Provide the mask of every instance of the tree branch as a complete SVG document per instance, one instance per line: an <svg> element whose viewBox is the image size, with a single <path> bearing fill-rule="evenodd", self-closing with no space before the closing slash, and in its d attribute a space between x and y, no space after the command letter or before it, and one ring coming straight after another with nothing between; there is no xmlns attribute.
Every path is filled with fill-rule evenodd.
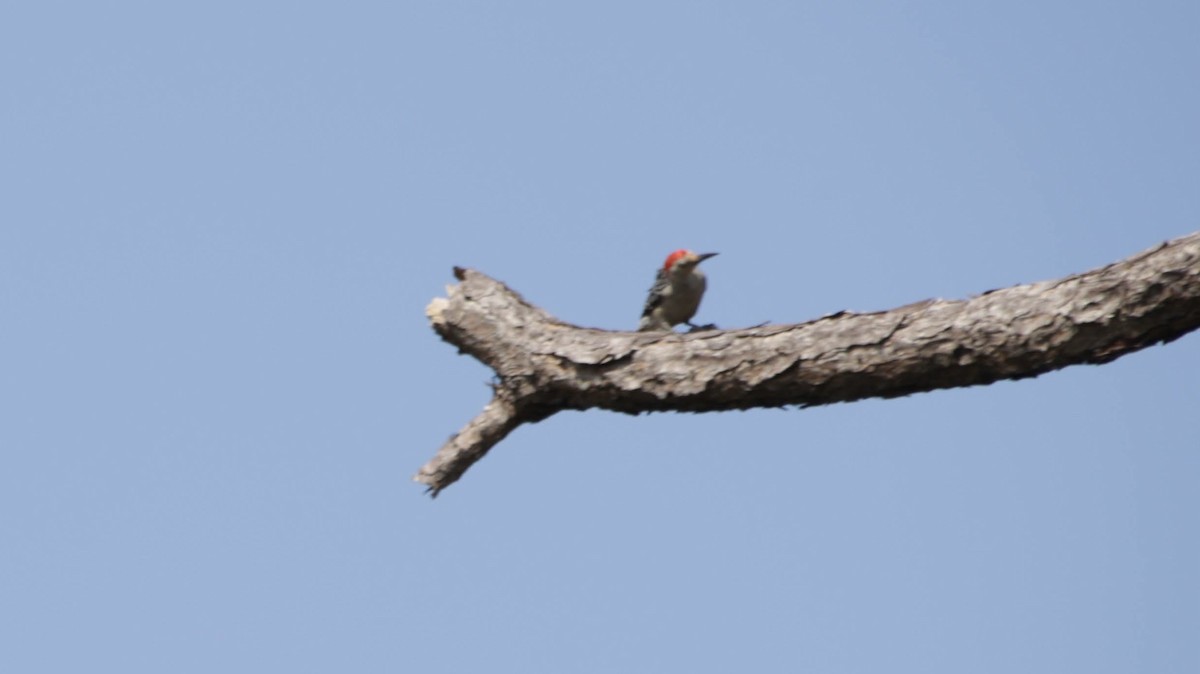
<svg viewBox="0 0 1200 674"><path fill-rule="evenodd" d="M712 411L795 405L804 407L1031 377L1074 364L1101 364L1154 344L1172 341L1200 326L1200 231L1104 267L1065 278L991 291L965 301L929 300L881 312L858 314L844 311L804 323L688 333L603 331L566 324L531 304L502 283L476 271L454 268L460 284L447 287L448 297L433 299L426 312L437 334L496 371L495 396L480 415L449 440L415 476L435 497L516 427L546 418L559 410L599 408L633 414L652 411Z"/></svg>

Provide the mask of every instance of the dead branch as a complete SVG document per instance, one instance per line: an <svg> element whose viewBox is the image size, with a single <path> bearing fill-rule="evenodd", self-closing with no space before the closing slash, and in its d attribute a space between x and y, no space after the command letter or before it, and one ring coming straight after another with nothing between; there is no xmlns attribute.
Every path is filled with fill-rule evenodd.
<svg viewBox="0 0 1200 674"><path fill-rule="evenodd" d="M1200 231L1104 267L1061 279L995 290L964 301L930 300L876 313L842 312L804 323L690 333L605 331L566 324L528 302L505 285L477 271L454 268L460 282L430 304L426 313L439 336L495 370L495 397L474 420L453 436L415 476L435 497L516 427L543 419L561 410L599 408L633 414L654 411L699 412L794 405L803 407L1026 378L1071 365L1104 363L1154 344L1172 341L1200 326L1200 235Z"/></svg>

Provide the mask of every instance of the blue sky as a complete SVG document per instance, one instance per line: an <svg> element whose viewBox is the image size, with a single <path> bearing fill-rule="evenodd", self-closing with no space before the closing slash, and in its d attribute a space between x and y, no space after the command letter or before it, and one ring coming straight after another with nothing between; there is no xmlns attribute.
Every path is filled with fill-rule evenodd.
<svg viewBox="0 0 1200 674"><path fill-rule="evenodd" d="M0 365L0 670L15 672L802 672L1200 672L1200 445L1195 432L1200 342L1195 334L1100 367L1079 367L1026 381L814 409L632 417L603 412L565 413L517 431L434 502L409 476L488 400L489 371L435 337L422 313L460 264L485 270L566 321L614 329L633 328L656 265L676 247L719 251L699 319L730 327L954 297L1084 271L1200 228L1200 7L1193 3L404 2L400 3L49 3L0 11Z"/></svg>

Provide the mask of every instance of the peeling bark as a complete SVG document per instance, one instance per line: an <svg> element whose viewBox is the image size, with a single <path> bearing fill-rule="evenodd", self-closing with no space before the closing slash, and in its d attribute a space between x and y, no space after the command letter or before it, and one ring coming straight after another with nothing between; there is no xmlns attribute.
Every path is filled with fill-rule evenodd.
<svg viewBox="0 0 1200 674"><path fill-rule="evenodd" d="M495 397L480 414L454 435L414 477L435 497L516 427L543 419L559 411L598 408L633 414L654 411L700 412L795 405L803 407L1027 378L1071 365L1104 363L1151 345L1172 341L1200 326L1200 236L1200 231L1099 269L1055 280L990 291L965 301L929 300L878 313L841 312L804 323L688 333L603 331L566 324L528 302L501 282L473 270L454 268L460 282L430 304L426 312L437 334L496 371Z"/></svg>

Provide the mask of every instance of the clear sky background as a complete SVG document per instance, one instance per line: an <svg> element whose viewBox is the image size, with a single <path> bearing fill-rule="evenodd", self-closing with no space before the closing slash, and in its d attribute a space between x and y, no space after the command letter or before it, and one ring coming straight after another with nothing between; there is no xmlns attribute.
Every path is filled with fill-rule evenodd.
<svg viewBox="0 0 1200 674"><path fill-rule="evenodd" d="M699 319L729 327L805 320L840 310L874 310L1084 272L1200 228L1200 4L1193 2L540 2L339 3L10 3L0 19L0 672L990 672L1200 672L1200 335L1094 367L1078 367L1025 381L814 409L633 417L598 411L567 413L517 431L434 502L409 478L487 400L490 371L436 338L422 313L460 264L485 270L568 322L620 330L634 327L655 267L675 247L719 251Z"/></svg>

